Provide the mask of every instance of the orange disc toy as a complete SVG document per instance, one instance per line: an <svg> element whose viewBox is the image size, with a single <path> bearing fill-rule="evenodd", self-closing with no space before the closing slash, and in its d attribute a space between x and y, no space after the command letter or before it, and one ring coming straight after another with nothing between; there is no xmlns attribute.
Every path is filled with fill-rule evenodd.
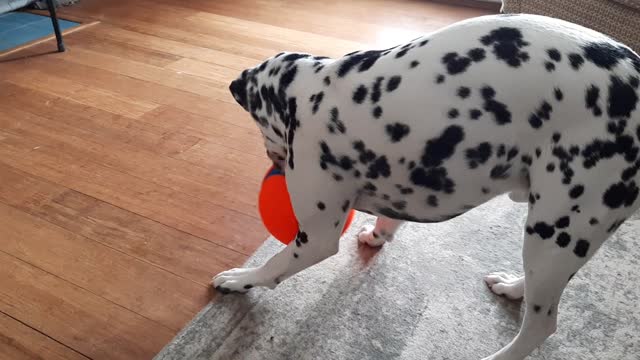
<svg viewBox="0 0 640 360"><path fill-rule="evenodd" d="M288 244L295 239L299 229L299 225L294 212L286 186L286 182L284 174L281 170L274 167L270 167L263 180L259 195L258 204L259 212L263 223L266 228L273 236L284 244ZM353 219L355 212L354 210L350 210L343 228L342 234L348 229Z"/></svg>

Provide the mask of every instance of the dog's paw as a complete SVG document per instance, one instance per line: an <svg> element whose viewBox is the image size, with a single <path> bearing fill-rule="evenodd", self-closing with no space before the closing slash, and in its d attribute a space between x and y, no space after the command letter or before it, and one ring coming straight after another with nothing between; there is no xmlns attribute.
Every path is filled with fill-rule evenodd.
<svg viewBox="0 0 640 360"><path fill-rule="evenodd" d="M212 285L219 291L224 294L235 292L245 293L257 284L259 280L257 275L258 269L256 268L238 268L221 272L212 279Z"/></svg>
<svg viewBox="0 0 640 360"><path fill-rule="evenodd" d="M374 234L374 225L364 225L360 231L358 235L358 242L366 244L372 247L377 247L381 246L385 243L385 239L381 236L377 234Z"/></svg>
<svg viewBox="0 0 640 360"><path fill-rule="evenodd" d="M524 277L520 277L500 272L496 272L486 276L484 280L493 293L505 296L510 299L515 300L523 298L524 294Z"/></svg>

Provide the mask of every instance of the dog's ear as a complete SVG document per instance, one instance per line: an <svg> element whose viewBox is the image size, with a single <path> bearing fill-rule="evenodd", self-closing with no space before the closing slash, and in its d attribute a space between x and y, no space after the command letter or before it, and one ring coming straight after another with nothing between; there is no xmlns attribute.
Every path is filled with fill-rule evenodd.
<svg viewBox="0 0 640 360"><path fill-rule="evenodd" d="M234 98L244 109L248 109L247 92L247 83L244 79L244 77L232 81L229 87L230 91Z"/></svg>

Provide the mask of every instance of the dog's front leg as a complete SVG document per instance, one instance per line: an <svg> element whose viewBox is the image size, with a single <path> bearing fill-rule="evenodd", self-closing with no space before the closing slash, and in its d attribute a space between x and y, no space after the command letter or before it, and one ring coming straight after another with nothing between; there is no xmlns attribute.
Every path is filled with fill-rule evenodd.
<svg viewBox="0 0 640 360"><path fill-rule="evenodd" d="M321 204L311 203L299 204L296 210L299 214L300 229L295 240L279 253L275 255L263 265L255 268L233 269L220 273L213 278L213 286L223 293L236 292L245 292L252 287L259 286L274 288L282 281L303 270L322 261L338 252L340 235L351 200L343 200L330 202L326 200Z"/></svg>

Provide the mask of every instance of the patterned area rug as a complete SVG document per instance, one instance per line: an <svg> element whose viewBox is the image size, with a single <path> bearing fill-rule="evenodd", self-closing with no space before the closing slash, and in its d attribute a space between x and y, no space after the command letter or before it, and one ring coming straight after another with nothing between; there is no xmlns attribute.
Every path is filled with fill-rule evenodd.
<svg viewBox="0 0 640 360"><path fill-rule="evenodd" d="M227 295L208 305L155 359L161 360L194 359L220 360L297 359L382 359L477 360L491 354L510 341L519 329L522 304L494 296L482 282L482 276L493 271L521 271L522 226L525 219L526 205L513 203L504 195L455 219L439 224L408 224L399 230L396 239L378 251L357 244L355 234L362 225L374 219L361 213L342 240L340 253L284 282L275 290L254 289L247 295ZM573 359L588 360L636 360L640 350L640 231L640 220L636 216L624 224L591 261L575 277L567 289L560 306L559 329L530 359L561 360ZM269 238L248 262L248 266L261 264L281 249L282 244Z"/></svg>

